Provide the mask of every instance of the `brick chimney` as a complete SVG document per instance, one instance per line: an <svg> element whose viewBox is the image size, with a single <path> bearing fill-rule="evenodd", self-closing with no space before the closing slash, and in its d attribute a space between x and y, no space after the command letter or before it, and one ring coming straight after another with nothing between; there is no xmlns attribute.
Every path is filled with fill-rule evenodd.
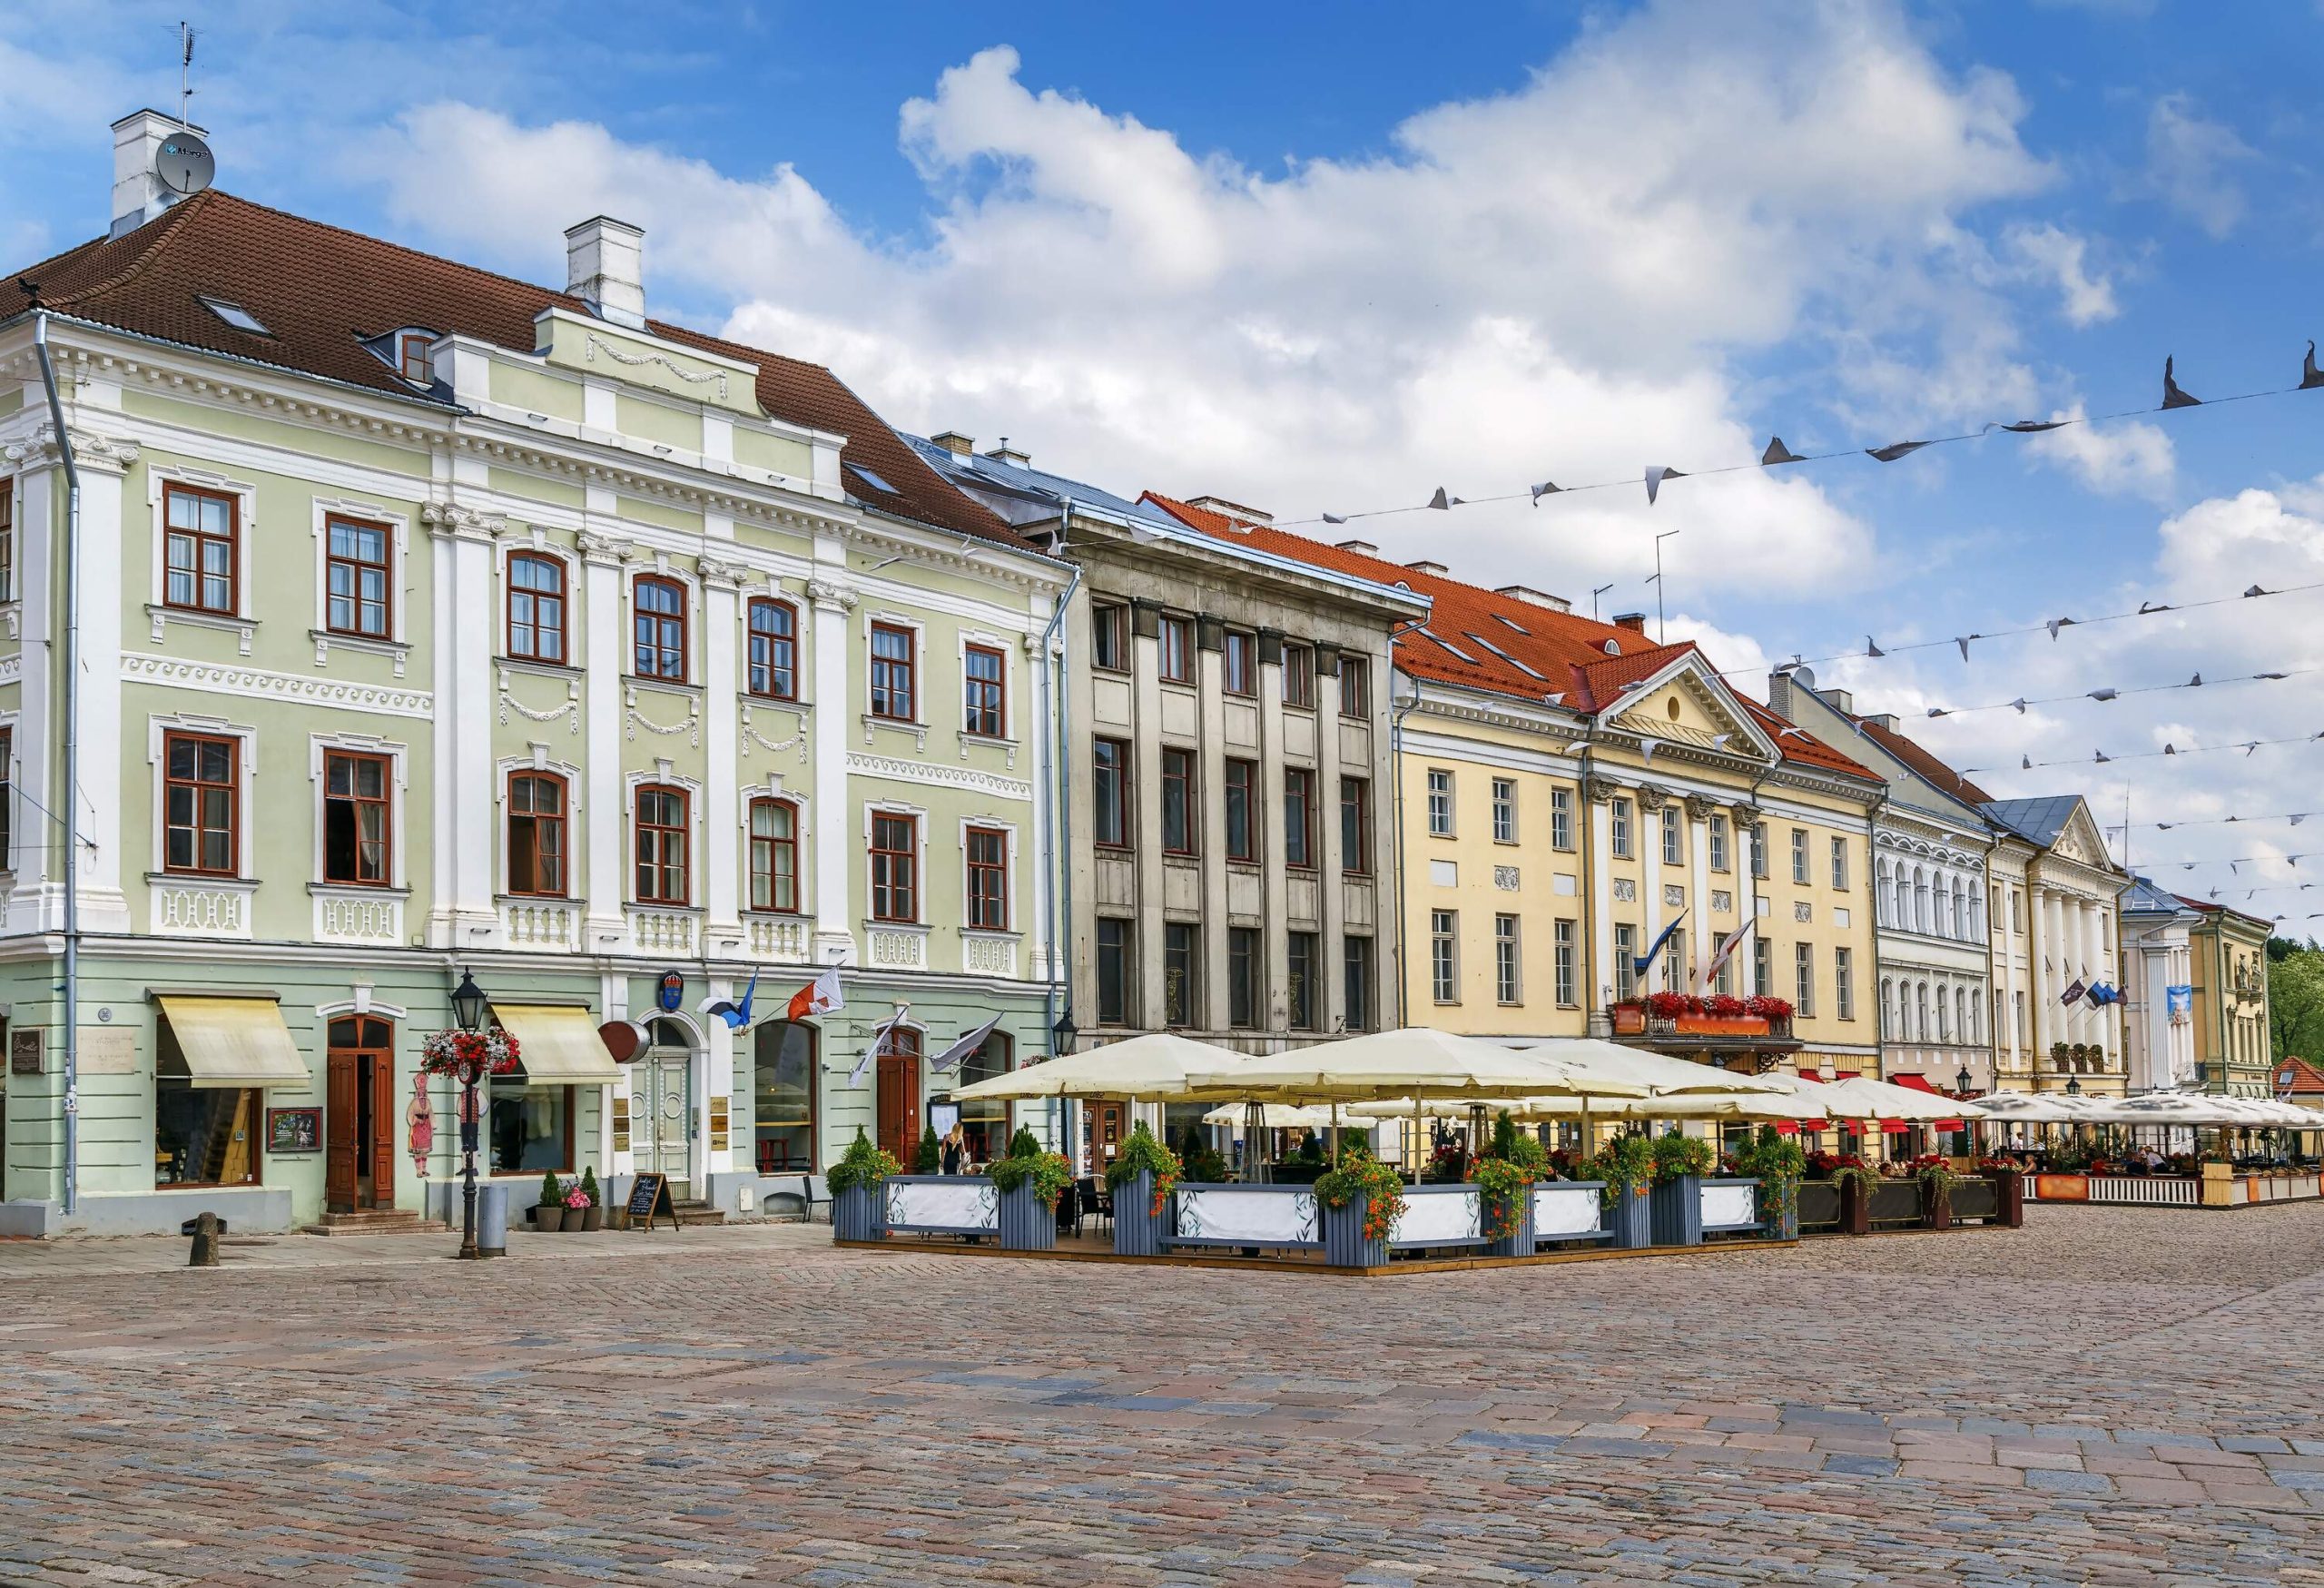
<svg viewBox="0 0 2324 1588"><path fill-rule="evenodd" d="M1641 612L1631 612L1615 615L1611 620L1612 625L1618 628L1642 635L1645 631L1646 616Z"/></svg>
<svg viewBox="0 0 2324 1588"><path fill-rule="evenodd" d="M608 322L642 330L646 321L642 279L642 229L602 214L566 230L569 293L586 301Z"/></svg>
<svg viewBox="0 0 2324 1588"><path fill-rule="evenodd" d="M949 429L930 437L931 443L957 458L967 459L974 456L974 442L972 438L960 432Z"/></svg>

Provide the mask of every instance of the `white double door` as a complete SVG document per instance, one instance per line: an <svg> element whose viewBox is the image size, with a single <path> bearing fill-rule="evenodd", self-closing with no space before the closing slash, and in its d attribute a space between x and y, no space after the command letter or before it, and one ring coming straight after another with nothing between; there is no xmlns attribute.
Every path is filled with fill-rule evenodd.
<svg viewBox="0 0 2324 1588"><path fill-rule="evenodd" d="M674 1199L692 1195L693 1159L696 1125L695 1055L687 1050L656 1045L636 1062L633 1070L633 1151L636 1171L666 1174Z"/></svg>

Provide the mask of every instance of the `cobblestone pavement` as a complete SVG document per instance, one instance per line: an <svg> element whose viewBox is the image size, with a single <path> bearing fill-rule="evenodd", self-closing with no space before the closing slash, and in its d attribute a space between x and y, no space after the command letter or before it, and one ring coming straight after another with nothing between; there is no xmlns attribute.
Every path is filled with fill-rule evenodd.
<svg viewBox="0 0 2324 1588"><path fill-rule="evenodd" d="M455 1265L442 1238L295 1238L230 1248L226 1268L187 1272L179 1241L0 1245L0 1580L36 1583L2324 1583L2324 1369L2310 1341L2324 1301L2324 1206L2215 1213L2158 1209L2034 1209L2027 1229L1825 1241L1791 1250L1368 1279L833 1251L822 1228L517 1238L508 1262Z"/></svg>

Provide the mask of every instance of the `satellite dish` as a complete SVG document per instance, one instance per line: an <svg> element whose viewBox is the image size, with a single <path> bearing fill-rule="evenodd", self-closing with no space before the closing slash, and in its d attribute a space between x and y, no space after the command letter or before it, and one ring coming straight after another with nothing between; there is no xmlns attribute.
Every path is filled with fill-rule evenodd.
<svg viewBox="0 0 2324 1588"><path fill-rule="evenodd" d="M182 130L164 138L154 158L154 173L165 188L182 198L205 190L214 179L214 156L205 142L192 132Z"/></svg>

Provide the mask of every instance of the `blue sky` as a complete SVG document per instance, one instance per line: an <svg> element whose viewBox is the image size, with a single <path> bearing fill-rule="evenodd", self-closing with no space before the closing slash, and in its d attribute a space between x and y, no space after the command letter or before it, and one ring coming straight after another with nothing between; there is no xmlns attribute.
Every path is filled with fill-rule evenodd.
<svg viewBox="0 0 2324 1588"><path fill-rule="evenodd" d="M200 5L194 119L213 130L222 184L247 196L546 281L562 271L558 228L601 207L646 224L655 309L833 366L899 425L1009 437L1044 465L1123 490L1217 491L1291 518L1525 486L1740 461L1777 432L1801 452L1953 432L1984 421L2152 404L2166 352L2198 396L2290 384L2324 318L2311 288L2324 251L2313 86L2324 74L2314 7L2120 4L1413 6L1182 6ZM2313 395L1789 471L1676 482L1650 510L1641 489L1365 521L1347 530L1470 575L1650 609L1651 535L1669 528L1671 622L1732 668L2075 615L2324 578L2324 458ZM1929 721L1926 708L2324 664L2324 592L1956 653L1950 646L1820 669L1973 767L2089 755L2090 766L1992 775L1998 794L2087 790L2109 820L2262 814L2308 809L2324 745L2129 763L2137 751L2324 728L2313 678ZM113 114L174 95L173 6L30 5L0 31L0 246L22 262L103 223ZM2298 851L2280 824L2136 838L2144 857ZM2300 922L2307 893L2228 900Z"/></svg>

